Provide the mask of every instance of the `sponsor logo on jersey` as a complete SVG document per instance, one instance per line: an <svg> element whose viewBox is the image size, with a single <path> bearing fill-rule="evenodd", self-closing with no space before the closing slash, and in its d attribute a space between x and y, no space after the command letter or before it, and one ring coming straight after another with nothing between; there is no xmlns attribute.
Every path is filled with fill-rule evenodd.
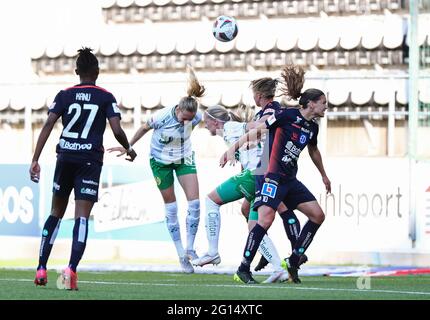
<svg viewBox="0 0 430 320"><path fill-rule="evenodd" d="M268 196L272 198L274 198L276 194L277 188L278 187L274 184L270 183L264 183L262 187L261 194L264 196Z"/></svg>
<svg viewBox="0 0 430 320"><path fill-rule="evenodd" d="M81 191L80 189L81 194L95 195L97 194L97 190L92 189L88 188L81 188Z"/></svg>
<svg viewBox="0 0 430 320"><path fill-rule="evenodd" d="M306 135L301 135L300 138L300 140L299 140L301 144L304 144L305 143L307 139Z"/></svg>
<svg viewBox="0 0 430 320"><path fill-rule="evenodd" d="M60 139L59 144L60 148L62 149L79 151L80 150L90 150L92 149L92 145L91 143L85 144L81 144L76 142L74 143L69 142L63 139Z"/></svg>
<svg viewBox="0 0 430 320"><path fill-rule="evenodd" d="M286 145L285 146L286 150L285 148L284 152L287 153L287 154L291 152L292 154L297 156L301 153L301 149L294 145L295 144L291 141L288 141Z"/></svg>
<svg viewBox="0 0 430 320"><path fill-rule="evenodd" d="M82 179L82 183L93 185L97 186L100 185L96 182L92 180L88 180Z"/></svg>
<svg viewBox="0 0 430 320"><path fill-rule="evenodd" d="M49 110L53 109L55 107L56 103L57 102L53 102L49 107Z"/></svg>
<svg viewBox="0 0 430 320"><path fill-rule="evenodd" d="M55 182L53 184L53 188L58 191L60 190L60 185Z"/></svg>
<svg viewBox="0 0 430 320"><path fill-rule="evenodd" d="M302 120L302 118L298 116L296 116L296 119L294 123L300 123Z"/></svg>
<svg viewBox="0 0 430 320"><path fill-rule="evenodd" d="M298 133L294 132L293 131L291 138L292 141L298 141L299 135L298 137Z"/></svg>

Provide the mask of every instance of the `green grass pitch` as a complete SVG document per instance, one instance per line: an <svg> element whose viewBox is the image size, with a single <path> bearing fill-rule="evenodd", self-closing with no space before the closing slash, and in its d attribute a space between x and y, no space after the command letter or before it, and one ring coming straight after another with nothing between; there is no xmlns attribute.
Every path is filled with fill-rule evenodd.
<svg viewBox="0 0 430 320"><path fill-rule="evenodd" d="M244 285L233 281L232 275L192 274L149 272L79 272L78 291L67 291L57 289L56 283L58 275L55 270L48 270L48 283L46 287L36 287L33 282L35 271L0 269L0 300L41 300L45 299L64 300L77 300L81 299L90 300L192 300L287 300L386 300L430 300L430 276L374 277L370 279L370 289L358 289L356 277L302 277L302 284L283 283L269 284ZM266 277L257 275L255 280L263 281Z"/></svg>

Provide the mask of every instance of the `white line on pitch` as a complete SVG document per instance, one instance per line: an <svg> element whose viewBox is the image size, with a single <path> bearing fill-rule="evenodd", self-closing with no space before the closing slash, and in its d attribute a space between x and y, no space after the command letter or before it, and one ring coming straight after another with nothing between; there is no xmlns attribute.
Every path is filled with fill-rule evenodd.
<svg viewBox="0 0 430 320"><path fill-rule="evenodd" d="M287 290L288 289L298 290L321 291L341 291L361 293L379 293L398 294L421 295L429 295L430 297L430 292L408 291L387 290L371 289L353 289L331 288L304 287L292 286L286 286L282 287L278 286L262 285L237 285L233 284L229 285L225 284L226 285L208 284L203 285L197 284L192 284L193 287L215 287L234 288L265 289ZM108 285L119 285L142 286L155 286L178 287L178 283L174 283L132 282L125 282L103 281L91 281L79 280L79 283L93 284ZM34 280L28 279L14 279L0 278L0 281L7 281L14 282L12 281L23 282L31 282Z"/></svg>

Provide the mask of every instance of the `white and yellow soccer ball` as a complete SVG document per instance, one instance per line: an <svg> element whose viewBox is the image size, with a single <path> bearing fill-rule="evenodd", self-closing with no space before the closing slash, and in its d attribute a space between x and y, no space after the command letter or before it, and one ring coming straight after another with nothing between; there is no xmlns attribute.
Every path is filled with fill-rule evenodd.
<svg viewBox="0 0 430 320"><path fill-rule="evenodd" d="M237 36L238 32L238 27L235 18L228 16L222 15L218 17L217 17L214 23L213 28L213 34L216 39L223 42L227 42L231 41Z"/></svg>

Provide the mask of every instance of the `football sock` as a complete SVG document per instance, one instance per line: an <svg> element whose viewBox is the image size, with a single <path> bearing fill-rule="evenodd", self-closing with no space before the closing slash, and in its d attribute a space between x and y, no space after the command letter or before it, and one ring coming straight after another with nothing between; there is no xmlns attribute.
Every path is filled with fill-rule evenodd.
<svg viewBox="0 0 430 320"><path fill-rule="evenodd" d="M76 218L73 230L73 237L71 257L70 256L69 267L76 273L77 266L82 257L85 250L88 234L88 219L84 218L85 217L81 217L77 219Z"/></svg>
<svg viewBox="0 0 430 320"><path fill-rule="evenodd" d="M171 202L173 203L169 203L165 204L166 216L166 222L168 231L173 241L176 248L177 253L179 257L183 257L185 254L181 239L180 228L177 215L177 203L175 202Z"/></svg>
<svg viewBox="0 0 430 320"><path fill-rule="evenodd" d="M206 218L205 216L206 224L205 224L208 243L209 245L208 254L212 256L216 255L218 252L218 247L220 228L221 219L220 214L220 206L214 202L207 196L205 200L206 208Z"/></svg>
<svg viewBox="0 0 430 320"><path fill-rule="evenodd" d="M257 223L254 227L249 233L245 249L244 248L243 258L240 266L239 267L239 271L243 272L246 271L250 272L250 265L263 238L266 233L266 231L262 226Z"/></svg>
<svg viewBox="0 0 430 320"><path fill-rule="evenodd" d="M281 219L282 218L285 231L288 238L291 244L291 247L293 251L295 246L295 245L300 233L300 223L295 214L293 210L287 209L287 210L281 213L280 212Z"/></svg>
<svg viewBox="0 0 430 320"><path fill-rule="evenodd" d="M199 199L195 199L195 200L188 201L188 210L186 220L187 242L187 250L194 250L194 243L197 232L200 219L200 203Z"/></svg>
<svg viewBox="0 0 430 320"><path fill-rule="evenodd" d="M281 262L280 257L273 243L266 233L261 241L258 250L264 257L268 262L272 264L275 270L279 270L282 269L281 266Z"/></svg>
<svg viewBox="0 0 430 320"><path fill-rule="evenodd" d="M62 220L52 215L50 215L47 219L45 223L43 228L40 248L39 255L39 263L37 269L41 268L46 269L47 262L52 248L58 232L59 227Z"/></svg>
<svg viewBox="0 0 430 320"><path fill-rule="evenodd" d="M292 254L289 260L292 266L298 266L299 259L301 255L303 255L311 243L318 229L321 225L308 220L306 224L304 226L297 241Z"/></svg>

